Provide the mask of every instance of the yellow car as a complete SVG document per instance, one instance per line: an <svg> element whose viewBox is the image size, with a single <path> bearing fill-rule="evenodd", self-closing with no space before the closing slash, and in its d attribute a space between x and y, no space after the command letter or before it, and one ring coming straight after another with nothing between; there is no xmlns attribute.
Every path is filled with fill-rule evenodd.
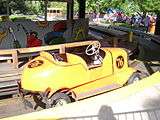
<svg viewBox="0 0 160 120"><path fill-rule="evenodd" d="M108 91L110 91L121 87L127 84L129 84L140 79L139 73L134 69L128 66L128 58L127 53L124 49L120 48L101 48L100 42L94 42L90 44L82 46L77 46L70 48L66 48L64 53L60 53L56 51L44 52L40 52L40 56L37 57L27 63L23 71L21 81L19 85L21 94L28 93L32 94L34 99L36 103L43 103L46 109L55 106L61 105L89 97L95 95Z"/></svg>

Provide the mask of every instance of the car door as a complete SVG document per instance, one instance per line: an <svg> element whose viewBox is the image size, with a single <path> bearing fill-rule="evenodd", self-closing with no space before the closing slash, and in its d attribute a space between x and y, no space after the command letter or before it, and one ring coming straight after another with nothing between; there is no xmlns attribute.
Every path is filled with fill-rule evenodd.
<svg viewBox="0 0 160 120"><path fill-rule="evenodd" d="M82 98L89 96L94 95L101 92L108 90L109 90L115 87L114 82L114 76L111 74L113 74L112 57L109 51L105 51L106 53L101 66L91 69L88 70L89 78L90 81L86 84L85 85L84 87L83 85L83 92L77 97Z"/></svg>

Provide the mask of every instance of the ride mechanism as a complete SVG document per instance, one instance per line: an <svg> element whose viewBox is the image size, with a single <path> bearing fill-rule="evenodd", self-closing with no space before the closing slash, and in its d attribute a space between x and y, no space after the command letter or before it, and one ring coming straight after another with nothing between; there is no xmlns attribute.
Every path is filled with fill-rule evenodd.
<svg viewBox="0 0 160 120"><path fill-rule="evenodd" d="M78 53L71 49L71 53L67 52L65 53L67 60L63 57L65 61L58 60L56 56L62 57L60 53L41 52L39 56L33 59L26 64L23 70L22 74L22 78L18 84L19 88L19 92L25 105L33 108L33 105L24 97L27 95L31 95L36 103L35 110L39 106L43 108L50 108L59 105L82 99L99 94L104 92L113 90L121 87L127 84L130 84L136 81L140 80L140 72L135 69L128 66L128 57L127 53L124 49L116 48L100 48L100 44L87 44L87 47L79 47L80 51ZM84 77L77 78L80 73ZM102 91L98 91L103 87Z"/></svg>

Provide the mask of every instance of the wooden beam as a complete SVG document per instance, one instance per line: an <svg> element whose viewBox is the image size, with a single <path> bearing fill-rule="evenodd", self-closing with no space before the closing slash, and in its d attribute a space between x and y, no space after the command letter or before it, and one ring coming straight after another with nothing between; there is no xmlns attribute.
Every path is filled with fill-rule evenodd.
<svg viewBox="0 0 160 120"><path fill-rule="evenodd" d="M23 48L17 49L20 54L26 53L30 53L42 51L51 50L57 49L61 49L61 46L63 45L67 48L76 47L81 46L88 45L94 42L99 42L97 41L87 41L83 42L76 42L63 44L46 46L37 47L27 48Z"/></svg>
<svg viewBox="0 0 160 120"><path fill-rule="evenodd" d="M35 53L42 51L53 50L57 50L55 49L60 50L58 51L62 54L65 53L65 48L69 48L88 45L91 44L100 42L98 41L86 41L84 42L79 42L69 43L57 45L43 46L39 47L25 48L14 49L6 50L0 50L0 57L2 57L3 59L1 60L9 60L9 59L13 60L13 64L15 68L18 68L18 58L20 58L34 56ZM9 55L12 57L3 58L4 57L6 56L4 55Z"/></svg>
<svg viewBox="0 0 160 120"><path fill-rule="evenodd" d="M11 49L7 50L0 50L0 55L10 55L16 50L14 49Z"/></svg>
<svg viewBox="0 0 160 120"><path fill-rule="evenodd" d="M14 51L12 54L12 56L14 68L18 68L18 55L17 51Z"/></svg>
<svg viewBox="0 0 160 120"><path fill-rule="evenodd" d="M6 50L0 50L0 55L11 55L16 52L18 51L19 54L30 53L42 51L49 50L60 49L62 45L63 45L67 48L76 47L81 46L88 45L94 42L99 42L95 40L96 41L91 41L77 42L62 44L58 45L54 45L44 46L39 47L25 48L14 49Z"/></svg>
<svg viewBox="0 0 160 120"><path fill-rule="evenodd" d="M59 53L62 54L66 53L65 52L65 45L63 43L60 47Z"/></svg>
<svg viewBox="0 0 160 120"><path fill-rule="evenodd" d="M128 33L129 37L129 42L133 42L133 32L131 31Z"/></svg>
<svg viewBox="0 0 160 120"><path fill-rule="evenodd" d="M118 38L116 37L112 37L112 45L113 47L117 47L118 43Z"/></svg>

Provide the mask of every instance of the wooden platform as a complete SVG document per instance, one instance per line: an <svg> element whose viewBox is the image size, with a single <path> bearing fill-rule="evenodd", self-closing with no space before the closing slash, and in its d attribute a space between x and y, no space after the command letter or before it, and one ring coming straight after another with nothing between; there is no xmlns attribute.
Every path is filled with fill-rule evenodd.
<svg viewBox="0 0 160 120"><path fill-rule="evenodd" d="M124 38L128 38L128 33L122 31L111 29L110 30L107 26L107 29L106 27L95 25L97 26L93 25L90 25L89 29L94 31L99 32L109 37L111 37L109 38L113 41L112 42L113 47L117 47L118 43L118 40L124 40Z"/></svg>
<svg viewBox="0 0 160 120"><path fill-rule="evenodd" d="M9 80L12 78L17 79L19 79L21 74L22 68L15 68L13 64L7 63L1 63L0 66L0 81Z"/></svg>
<svg viewBox="0 0 160 120"><path fill-rule="evenodd" d="M0 66L0 96L8 95L17 94L18 90L17 81L21 80L20 79L22 68L15 68L13 64L5 63L1 63Z"/></svg>

